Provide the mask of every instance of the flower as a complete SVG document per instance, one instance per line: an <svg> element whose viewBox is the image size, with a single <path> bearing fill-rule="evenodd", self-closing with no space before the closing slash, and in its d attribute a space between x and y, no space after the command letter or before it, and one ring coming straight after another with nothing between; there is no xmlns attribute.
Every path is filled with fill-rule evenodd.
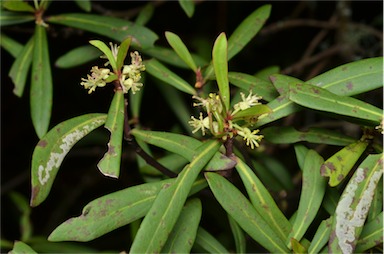
<svg viewBox="0 0 384 254"><path fill-rule="evenodd" d="M197 103L194 103L193 106L201 106L205 107L206 111L209 112L214 112L221 113L223 109L222 103L219 95L218 95L214 93L210 93L208 98L207 99L203 99L203 98L197 96L193 96L193 98L201 102Z"/></svg>
<svg viewBox="0 0 384 254"><path fill-rule="evenodd" d="M120 77L120 83L122 86L124 93L127 93L131 88L134 95L137 91L139 91L143 84L139 82L141 79L141 71L145 71L145 65L143 65L141 57L137 51L136 51L132 53L131 54L131 64L129 65L124 65L123 68L122 73Z"/></svg>
<svg viewBox="0 0 384 254"><path fill-rule="evenodd" d="M253 149L256 147L254 146L259 147L259 143L258 143L263 137L263 135L256 135L259 131L258 129L256 130L251 131L249 128L245 127L242 128L242 127L237 126L238 129L237 134L243 137L244 140L246 140L246 145L251 147L251 149ZM235 124L234 126L236 126Z"/></svg>
<svg viewBox="0 0 384 254"><path fill-rule="evenodd" d="M79 83L86 89L89 89L88 93L91 94L94 90L95 92L96 87L103 87L107 84L105 80L109 77L110 70L105 68L103 68L99 69L97 66L93 66L91 70L91 75L87 74L87 79L83 78L82 79L83 82Z"/></svg>
<svg viewBox="0 0 384 254"><path fill-rule="evenodd" d="M234 114L241 110L244 110L249 108L253 106L261 104L259 101L262 97L256 95L252 95L252 91L251 90L249 94L246 98L245 95L245 94L241 92L240 93L242 100L241 102L235 104L234 107L235 111L231 114Z"/></svg>
<svg viewBox="0 0 384 254"><path fill-rule="evenodd" d="M209 129L209 118L207 117L203 118L203 115L200 111L200 114L199 119L197 119L193 116L191 116L191 120L188 123L195 129L191 132L194 133L195 133L201 129L203 136L205 135L205 129Z"/></svg>

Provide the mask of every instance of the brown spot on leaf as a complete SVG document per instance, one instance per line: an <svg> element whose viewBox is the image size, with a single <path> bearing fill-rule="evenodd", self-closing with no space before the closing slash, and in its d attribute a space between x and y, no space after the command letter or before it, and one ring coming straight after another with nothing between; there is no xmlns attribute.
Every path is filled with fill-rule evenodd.
<svg viewBox="0 0 384 254"><path fill-rule="evenodd" d="M43 148L47 146L47 144L48 144L46 140L40 140L37 145L38 146L43 147Z"/></svg>
<svg viewBox="0 0 384 254"><path fill-rule="evenodd" d="M111 145L109 148L107 153L112 156L113 155L115 155L115 147Z"/></svg>
<svg viewBox="0 0 384 254"><path fill-rule="evenodd" d="M30 205L31 207L35 207L36 205L35 206L34 202L40 190L40 186L34 186L33 188L32 186L31 196Z"/></svg>
<svg viewBox="0 0 384 254"><path fill-rule="evenodd" d="M351 91L352 89L353 91L353 83L352 82L348 82L346 86L347 90Z"/></svg>
<svg viewBox="0 0 384 254"><path fill-rule="evenodd" d="M339 174L337 178L337 179L339 182L344 179L345 175L341 174Z"/></svg>
<svg viewBox="0 0 384 254"><path fill-rule="evenodd" d="M269 76L270 81L273 83L275 83L276 79L276 77L274 76Z"/></svg>
<svg viewBox="0 0 384 254"><path fill-rule="evenodd" d="M343 159L341 156L337 156L337 160L340 161L344 160Z"/></svg>

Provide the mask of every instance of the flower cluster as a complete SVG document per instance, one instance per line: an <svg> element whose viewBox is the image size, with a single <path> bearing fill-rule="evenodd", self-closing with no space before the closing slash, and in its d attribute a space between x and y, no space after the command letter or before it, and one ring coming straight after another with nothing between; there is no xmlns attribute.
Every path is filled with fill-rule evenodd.
<svg viewBox="0 0 384 254"><path fill-rule="evenodd" d="M91 75L87 74L87 79L83 78L82 79L83 82L79 83L86 89L89 89L88 94L92 93L98 87L103 87L106 85L106 81L109 77L110 71L109 69L103 68L99 69L97 66L93 66L91 70Z"/></svg>
<svg viewBox="0 0 384 254"><path fill-rule="evenodd" d="M223 111L223 104L220 96L214 93L209 94L208 98L203 98L196 96L192 97L198 101L192 105L203 107L207 113L207 117L203 117L203 113L201 111L198 119L193 116L192 115L189 124L194 128L192 133L195 133L201 130L203 137L208 130L214 136L225 140L229 137L231 138L237 135L241 136L246 141L246 145L254 149L255 147L259 147L259 143L262 139L264 135L256 135L259 131L258 129L252 130L248 128L249 122L244 124L243 120L234 121L233 116L238 112L260 104L261 96L253 95L251 91L247 97L241 92L241 97L242 101L234 105L234 110L228 114L229 113ZM239 126L241 122L244 126Z"/></svg>
<svg viewBox="0 0 384 254"><path fill-rule="evenodd" d="M126 93L131 89L133 94L134 94L141 89L140 88L144 85L143 84L138 82L141 80L141 71L145 71L145 67L142 62L142 58L141 57L137 51L134 52L130 54L131 58L131 64L129 65L125 65L124 64L122 73L120 77L120 83L123 89L124 93Z"/></svg>

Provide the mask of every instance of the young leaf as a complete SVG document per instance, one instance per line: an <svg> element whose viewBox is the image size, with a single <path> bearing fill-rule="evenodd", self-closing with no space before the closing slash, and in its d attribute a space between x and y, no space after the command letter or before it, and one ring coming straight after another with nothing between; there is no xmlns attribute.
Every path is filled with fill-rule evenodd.
<svg viewBox="0 0 384 254"><path fill-rule="evenodd" d="M31 206L35 207L36 206L43 202L48 195L56 175L63 160L66 155L77 142L90 132L104 123L106 118L106 114L89 114L77 117L76 117L63 122L57 125L44 136L35 147L32 158L31 180L32 184Z"/></svg>
<svg viewBox="0 0 384 254"><path fill-rule="evenodd" d="M9 75L11 78L15 86L13 92L16 96L21 97L23 94L28 72L30 68L32 60L32 56L34 47L34 38L32 35L32 37L22 49L15 60L10 70Z"/></svg>
<svg viewBox="0 0 384 254"><path fill-rule="evenodd" d="M228 219L232 233L234 237L236 248L236 253L246 253L246 239L244 233L241 228L233 218L228 214Z"/></svg>
<svg viewBox="0 0 384 254"><path fill-rule="evenodd" d="M147 28L122 19L117 18L98 15L90 14L70 13L55 16L51 16L46 20L49 22L77 28L96 33L113 39L117 41L122 41L129 36L133 37L132 38L132 45L136 47L147 48L153 47L154 42L158 39L158 36L153 32Z"/></svg>
<svg viewBox="0 0 384 254"><path fill-rule="evenodd" d="M291 225L284 215L281 211L276 204L274 200L268 191L253 172L244 162L237 158L237 163L236 168L243 182L253 206L260 215L264 220L283 242L286 240L291 229Z"/></svg>
<svg viewBox="0 0 384 254"><path fill-rule="evenodd" d="M368 143L364 141L358 141L353 143L345 147L324 162L321 166L321 176L329 176L329 185L332 187L336 186L347 176L349 172L367 147Z"/></svg>
<svg viewBox="0 0 384 254"><path fill-rule="evenodd" d="M262 27L268 18L270 14L271 10L271 5L264 5L259 8L250 14L235 30L230 37L228 41L228 60L230 59L243 49L252 39L259 31Z"/></svg>
<svg viewBox="0 0 384 254"><path fill-rule="evenodd" d="M233 116L233 120L246 119L251 122L256 121L258 117L264 114L267 114L271 112L271 109L266 105L265 105L259 104L261 105L256 105L244 110L239 111Z"/></svg>
<svg viewBox="0 0 384 254"><path fill-rule="evenodd" d="M112 52L110 48L103 42L99 40L92 40L88 42L97 48L104 53L104 54L107 58L114 71L117 72L117 65L115 57Z"/></svg>
<svg viewBox="0 0 384 254"><path fill-rule="evenodd" d="M353 138L338 132L330 130L318 128L311 128L306 131L298 131L292 127L270 127L263 129L263 134L266 140L273 143L278 144L287 144L305 141L307 142L314 143L333 145L343 146L348 145L356 141Z"/></svg>
<svg viewBox="0 0 384 254"><path fill-rule="evenodd" d="M202 227L199 227L197 233L197 234L194 245L197 246L201 248L209 253L230 253L218 240Z"/></svg>
<svg viewBox="0 0 384 254"><path fill-rule="evenodd" d="M161 252L164 253L190 253L194 243L196 236L202 212L201 200L197 199L193 199L188 201L187 201L168 239Z"/></svg>
<svg viewBox="0 0 384 254"><path fill-rule="evenodd" d="M320 253L320 251L326 244L329 240L329 238L331 231L332 222L333 218L331 217L327 219L322 221L319 226L316 232L308 249L308 253L311 254L315 254Z"/></svg>
<svg viewBox="0 0 384 254"><path fill-rule="evenodd" d="M146 68L146 72L170 85L171 85L183 92L193 95L197 93L196 92L194 88L190 86L191 85L173 72L171 71L155 59L153 59L144 61Z"/></svg>
<svg viewBox="0 0 384 254"><path fill-rule="evenodd" d="M352 62L337 67L329 71L317 76L306 82L306 83L321 87L335 94L343 96L350 96L373 90L383 86L383 57L377 57L375 58L370 58Z"/></svg>
<svg viewBox="0 0 384 254"><path fill-rule="evenodd" d="M375 155L369 155L359 166L345 188L337 206L332 227L331 236L331 240L328 246L330 251L334 253L351 253L353 252L362 230L370 207L377 184L382 176L383 173L382 168L382 154Z"/></svg>
<svg viewBox="0 0 384 254"><path fill-rule="evenodd" d="M123 41L120 45L118 50L116 62L117 70L121 70L124 64L124 62L126 59L127 54L131 43L131 37L129 37Z"/></svg>
<svg viewBox="0 0 384 254"><path fill-rule="evenodd" d="M363 229L360 235L355 251L355 253L362 253L376 246L382 246L383 242L383 212L381 212L375 219L367 223L366 224ZM380 188L375 188L378 189L382 189Z"/></svg>
<svg viewBox="0 0 384 254"><path fill-rule="evenodd" d="M248 74L236 72L229 72L228 74L229 82L234 85L240 88L248 91L252 91L252 93L261 96L263 100L267 101L271 101L277 97L278 97L278 92L277 94L276 90L270 82L261 79Z"/></svg>
<svg viewBox="0 0 384 254"><path fill-rule="evenodd" d="M196 72L197 68L195 63L191 55L188 50L188 49L178 35L168 31L164 33L168 42L175 51L180 58L195 72Z"/></svg>
<svg viewBox="0 0 384 254"><path fill-rule="evenodd" d="M289 251L286 247L284 243L276 233L264 220L263 216L258 213L252 205L240 191L227 180L223 177L216 173L205 173L206 178L211 189L215 197L227 213L232 216L244 231L262 246L270 252L282 253L286 253Z"/></svg>
<svg viewBox="0 0 384 254"><path fill-rule="evenodd" d="M93 46L89 45L84 45L86 46L82 46L75 48L74 48L63 55L56 60L55 65L56 67L61 68L70 68L78 66L96 59L102 55L102 52L98 49Z"/></svg>
<svg viewBox="0 0 384 254"><path fill-rule="evenodd" d="M382 110L374 106L364 102L351 97L346 97L334 94L322 88L306 84L297 84L295 85L291 85L290 88L289 98L294 102L301 105L309 108L333 113L352 117L368 121L372 124L379 125L382 119Z"/></svg>
<svg viewBox="0 0 384 254"><path fill-rule="evenodd" d="M9 53L15 58L19 55L22 50L23 50L24 46L18 42L12 39L6 35L2 33L0 35L0 43L1 47L7 51Z"/></svg>
<svg viewBox="0 0 384 254"><path fill-rule="evenodd" d="M11 1L3 1L2 6L4 8L11 11L22 12L29 12L34 13L35 11L35 9L30 5L28 3L21 0L13 0Z"/></svg>
<svg viewBox="0 0 384 254"><path fill-rule="evenodd" d="M199 152L192 162L179 174L174 183L164 187L159 193L147 215L144 219L131 246L130 252L135 253L159 253L164 245L175 224L185 202L193 183L202 169L212 157L219 148L219 143L216 141L209 141L201 146L198 150Z"/></svg>
<svg viewBox="0 0 384 254"><path fill-rule="evenodd" d="M193 16L195 8L195 5L193 0L178 0L179 3L182 8L189 18L191 18Z"/></svg>
<svg viewBox="0 0 384 254"><path fill-rule="evenodd" d="M37 252L35 251L28 245L23 242L19 241L15 241L13 249L8 253L12 254L27 253L33 254L37 254Z"/></svg>
<svg viewBox="0 0 384 254"><path fill-rule="evenodd" d="M122 90L117 90L111 103L107 118L105 125L105 128L111 132L110 140L108 144L108 150L100 161L97 166L103 175L111 177L118 178L120 171L120 166L122 150L123 131L124 119L124 94Z"/></svg>
<svg viewBox="0 0 384 254"><path fill-rule="evenodd" d="M293 238L300 242L304 235L314 219L321 205L325 192L326 186L326 182L324 178L320 175L320 167L323 163L323 159L318 153L313 150L309 150L305 158L305 161L303 171L302 189L296 218L292 226L292 230L288 238L287 246L291 249L291 239Z"/></svg>
<svg viewBox="0 0 384 254"><path fill-rule="evenodd" d="M35 18L33 14L24 14L1 10L0 15L0 22L1 26L13 25L17 24L24 23L35 20Z"/></svg>
<svg viewBox="0 0 384 254"><path fill-rule="evenodd" d="M214 44L212 53L213 65L218 86L222 100L224 104L225 110L229 110L230 100L230 93L228 77L228 48L227 41L225 33L221 33L216 40Z"/></svg>
<svg viewBox="0 0 384 254"><path fill-rule="evenodd" d="M46 31L44 27L40 25L36 25L35 28L33 52L32 67L30 98L31 116L33 125L38 136L40 138L46 134L50 123L52 103L52 80L48 46Z"/></svg>

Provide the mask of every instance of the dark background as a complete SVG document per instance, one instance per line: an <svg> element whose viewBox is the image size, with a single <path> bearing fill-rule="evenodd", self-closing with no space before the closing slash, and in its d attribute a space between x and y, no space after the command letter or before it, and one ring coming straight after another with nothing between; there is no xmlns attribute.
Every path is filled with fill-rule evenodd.
<svg viewBox="0 0 384 254"><path fill-rule="evenodd" d="M263 30L249 43L245 49L230 61L229 70L252 74L270 65L279 65L283 73L305 80L341 64L364 58L382 55L382 1L342 1L343 7L338 7L338 2L330 1L272 1L272 13ZM95 166L106 150L107 133L99 128L95 133L73 149L64 161L48 199L41 205L32 209L31 217L34 225L34 235L48 236L53 229L68 218L79 215L83 206L97 197L141 182L130 148L124 147L125 154L122 164L122 174L120 180L113 180L103 177ZM20 238L19 223L20 213L8 197L10 192L16 191L30 199L30 163L34 147L38 141L31 122L29 111L29 83L21 99L12 94L13 85L7 74L14 59L2 48L1 53L1 217L1 238L12 241ZM228 37L244 18L267 1L247 1L241 2L219 1L198 1L194 15L190 20L184 13L178 3L173 1L165 2L157 1L153 17L146 26L160 36L159 40L155 44L168 47L164 35L164 31L172 31L180 36L192 52L199 52L209 60L213 42L220 32L225 31ZM54 88L52 117L50 128L63 121L82 114L94 112L107 112L113 93L98 91L90 95L79 85L81 77L85 77L94 62L70 69L52 68ZM148 79L144 96L144 105L141 122L143 126L156 130L169 130L177 121L155 86L151 85L152 79ZM72 48L87 44L90 39L98 38L107 42L109 40L93 34L57 25L51 24L48 31L49 48L52 66L57 58ZM321 53L326 56L311 64L302 63L297 69L292 69L300 60L312 41L323 28L308 26L308 22L303 21L301 26L285 27L283 23L298 19L328 22L333 15L337 17L337 21L314 49L312 56ZM134 20L134 16L147 2L115 1L95 1L92 12L117 15ZM93 241L84 244L100 250L129 250L129 227L124 227ZM33 32L33 23L2 27L2 32L22 43L26 42ZM54 1L45 16L69 12L82 12L72 1ZM221 213L207 214L203 221L211 232L219 237L223 226ZM364 99L378 106L382 104L382 89L368 93ZM284 150L285 156L281 156L282 160L286 160L293 173L297 170L294 165L294 154L291 150ZM309 122L305 115L298 115L290 125L299 126ZM195 82L188 72L178 69L173 70L184 75L191 83ZM346 29L352 24L361 24L371 28L358 28ZM334 52L326 51L337 44L342 46ZM279 21L282 27L276 31L272 29ZM349 12L351 16L342 16L344 12ZM299 192L290 194L297 198ZM144 59L150 58L144 55Z"/></svg>

